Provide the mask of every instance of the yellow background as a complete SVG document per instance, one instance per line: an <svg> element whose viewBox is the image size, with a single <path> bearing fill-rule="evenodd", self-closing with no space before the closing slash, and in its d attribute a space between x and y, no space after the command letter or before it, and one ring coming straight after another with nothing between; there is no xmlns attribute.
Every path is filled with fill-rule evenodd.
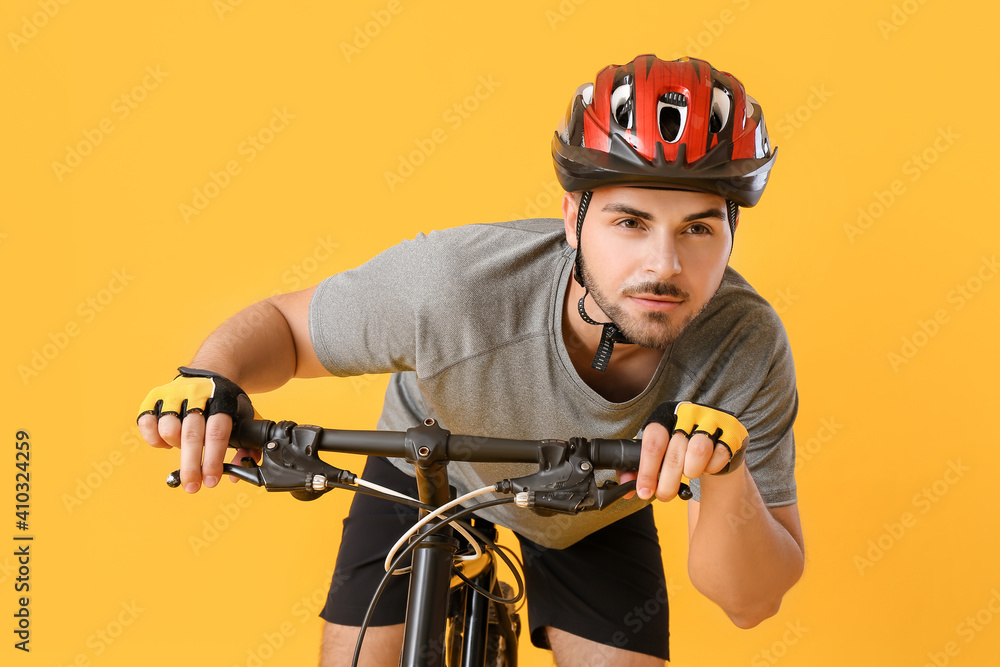
<svg viewBox="0 0 1000 667"><path fill-rule="evenodd" d="M747 632L737 629L687 581L684 510L677 502L657 509L671 591L674 665L986 665L1000 652L1000 578L996 566L996 329L1000 281L996 276L997 10L994 3L927 0L803 4L786 0L626 3L605 0L496 3L393 2L311 3L10 0L0 10L3 136L0 199L0 267L5 291L0 432L7 441L0 467L0 654L5 665L252 665L264 653L266 665L314 664L320 627L314 613L326 589L347 497L307 504L230 484L189 497L162 484L178 457L139 444L132 420L147 389L168 379L223 317L272 293L307 286L421 230L558 212L548 141L574 89L606 64L651 51L666 59L690 52L736 74L762 104L779 158L761 206L744 213L732 262L782 314L796 355L801 404L798 426L800 507L808 548L806 573L776 617ZM379 410L384 378L299 382L254 400L264 415L354 429L372 426ZM31 653L14 650L14 446L18 428L31 435ZM440 141L404 181L390 188L385 176L435 133ZM181 213L213 181L226 183L196 216ZM70 149L88 153L69 171L59 168ZM547 657L524 644L525 664L547 664ZM248 136L271 140L249 160ZM235 176L218 176L233 161Z"/></svg>

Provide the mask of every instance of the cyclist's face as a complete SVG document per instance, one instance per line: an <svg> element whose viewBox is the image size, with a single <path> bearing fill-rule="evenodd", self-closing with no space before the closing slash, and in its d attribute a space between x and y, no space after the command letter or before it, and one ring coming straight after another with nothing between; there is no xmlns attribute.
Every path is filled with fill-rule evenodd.
<svg viewBox="0 0 1000 667"><path fill-rule="evenodd" d="M728 222L725 200L719 196L703 193L623 187L595 189L582 229L584 279L597 305L606 316L617 324L631 341L646 347L663 348L669 345L689 322L705 307L720 285L732 246L732 236ZM571 245L575 246L577 200L567 195L563 205L567 236Z"/></svg>

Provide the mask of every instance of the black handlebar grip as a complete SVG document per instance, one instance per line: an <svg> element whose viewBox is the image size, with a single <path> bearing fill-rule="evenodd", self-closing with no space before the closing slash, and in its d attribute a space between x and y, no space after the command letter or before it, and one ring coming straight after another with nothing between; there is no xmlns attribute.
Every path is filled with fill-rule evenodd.
<svg viewBox="0 0 1000 667"><path fill-rule="evenodd" d="M630 439L591 439L591 458L597 468L610 468L623 471L628 470L637 470L641 454L641 441ZM685 501L693 498L693 493L688 484L682 482L679 486L678 497Z"/></svg>
<svg viewBox="0 0 1000 667"><path fill-rule="evenodd" d="M269 420L256 420L250 419L240 421L235 425L230 437L229 443L231 447L253 450L261 450L271 438L276 423Z"/></svg>
<svg viewBox="0 0 1000 667"><path fill-rule="evenodd" d="M634 470L638 469L641 452L641 441L630 439L611 439L595 438L590 440L591 450L591 460L597 468L608 468L618 470Z"/></svg>

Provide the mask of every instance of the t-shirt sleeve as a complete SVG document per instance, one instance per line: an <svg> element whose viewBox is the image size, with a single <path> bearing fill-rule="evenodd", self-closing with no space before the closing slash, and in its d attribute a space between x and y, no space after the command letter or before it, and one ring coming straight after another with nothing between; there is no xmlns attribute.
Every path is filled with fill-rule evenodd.
<svg viewBox="0 0 1000 667"><path fill-rule="evenodd" d="M707 384L705 394L697 401L733 412L748 430L749 438L745 460L766 505L774 507L792 504L797 501L795 475L795 451L793 427L798 408L798 400L793 359L787 335L776 313L768 306L762 304L742 320L742 324L727 339L728 345L719 350L713 381ZM691 480L696 499L700 499L700 486L697 480Z"/></svg>
<svg viewBox="0 0 1000 667"><path fill-rule="evenodd" d="M775 343L775 351L763 382L753 399L742 412L737 415L751 435L746 455L746 461L756 484L766 505L772 507L792 504L797 501L795 474L795 447L793 427L798 408L798 398L792 354L783 328L779 325L779 335Z"/></svg>
<svg viewBox="0 0 1000 667"><path fill-rule="evenodd" d="M415 370L417 363L417 337L419 328L426 325L427 316L424 307L429 284L440 283L435 275L434 264L419 260L441 245L433 237L421 235L390 248L358 267L327 278L318 285L310 303L309 324L313 347L321 363L334 375L342 376Z"/></svg>
<svg viewBox="0 0 1000 667"><path fill-rule="evenodd" d="M456 360L475 353L484 345L488 345L497 324L484 314L496 307L496 293L514 292L507 284L518 277L517 261L503 255L505 229L492 225L475 224L428 233L395 245L358 267L327 278L318 286L310 303L309 321L312 344L319 359L327 370L338 376L413 371L422 379L434 375ZM506 307L516 313L516 305L505 299ZM512 318L500 317L501 323Z"/></svg>

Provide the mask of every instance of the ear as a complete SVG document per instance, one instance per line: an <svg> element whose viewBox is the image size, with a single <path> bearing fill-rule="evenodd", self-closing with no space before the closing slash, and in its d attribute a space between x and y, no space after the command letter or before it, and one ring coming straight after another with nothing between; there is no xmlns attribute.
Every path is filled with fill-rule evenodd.
<svg viewBox="0 0 1000 667"><path fill-rule="evenodd" d="M579 208L579 199L577 193L566 192L562 201L562 211L564 218L564 225L567 242L571 247L576 248L578 247L576 235L576 225Z"/></svg>

